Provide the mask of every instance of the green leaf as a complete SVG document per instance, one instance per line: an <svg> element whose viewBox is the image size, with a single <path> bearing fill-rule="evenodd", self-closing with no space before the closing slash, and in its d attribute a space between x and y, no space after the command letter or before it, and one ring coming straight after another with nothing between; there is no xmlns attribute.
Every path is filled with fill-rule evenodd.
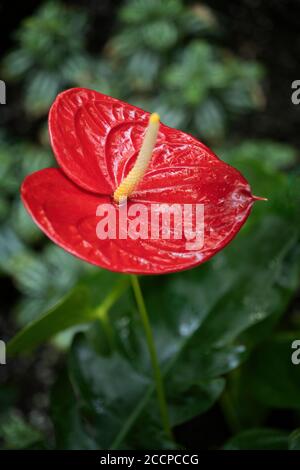
<svg viewBox="0 0 300 470"><path fill-rule="evenodd" d="M243 80L236 80L229 85L226 89L222 94L222 98L228 110L233 113L239 114L251 111L252 109L256 107L255 95L254 92L253 87L248 86Z"/></svg>
<svg viewBox="0 0 300 470"><path fill-rule="evenodd" d="M225 160L234 165L235 161L241 161L246 160L258 162L267 168L271 170L289 166L296 162L297 154L296 150L290 146L275 142L266 140L254 140L248 141L246 140L230 149L222 150L222 156Z"/></svg>
<svg viewBox="0 0 300 470"><path fill-rule="evenodd" d="M212 99L206 99L197 110L195 114L195 124L197 129L201 136L205 137L207 139L219 139L223 136L225 129L225 118L224 111L221 105L216 100Z"/></svg>
<svg viewBox="0 0 300 470"><path fill-rule="evenodd" d="M25 422L25 421L21 415L15 411L11 411L0 416L0 433L1 437L4 441L4 449L23 449L32 446L36 443L40 441L42 437L41 433L34 428L29 424Z"/></svg>
<svg viewBox="0 0 300 470"><path fill-rule="evenodd" d="M124 22L134 25L144 23L148 20L154 17L160 18L164 17L168 18L173 17L177 18L181 14L182 10L182 5L180 0L151 0L151 2L146 2L142 0L132 0L126 2L124 7L121 8L119 13L120 19Z"/></svg>
<svg viewBox="0 0 300 470"><path fill-rule="evenodd" d="M295 271L295 275L281 280L287 262L291 269L298 264L298 259L289 258L290 249L297 243L297 230L286 223L285 217L271 214L265 205L264 213L257 216L249 229L241 233L233 243L204 266L186 272L165 276L159 279L147 277L143 279L142 286L153 331L166 388L169 409L173 426L206 411L219 398L224 386L223 375L234 369L246 359L250 352L248 348L249 340L243 340L243 335L256 325L260 325L267 319L280 318L296 288L295 280L299 278L299 271ZM159 417L148 354L142 329L129 296L127 301L115 304L109 329L100 325L85 336L79 336L73 345L70 363L70 372L76 393L85 403L91 414L96 416L96 422L92 432L101 448L143 448L148 445L155 449L156 443L149 441L148 429L160 429ZM170 444L163 439L160 444L169 449Z"/></svg>
<svg viewBox="0 0 300 470"><path fill-rule="evenodd" d="M98 449L97 443L84 431L84 422L81 417L79 412L80 408L80 404L74 394L73 389L66 373L64 371L60 373L52 390L51 397L51 408L50 413L53 421L55 433L56 448L66 450L79 450L83 449L94 450Z"/></svg>
<svg viewBox="0 0 300 470"><path fill-rule="evenodd" d="M119 57L126 58L126 59L136 52L136 45L137 37L136 32L129 29L127 30L122 30L109 41L107 46L110 54L112 58Z"/></svg>
<svg viewBox="0 0 300 470"><path fill-rule="evenodd" d="M9 226L2 226L0 232L0 266L3 271L10 274L13 268L13 260L17 257L22 255L26 249L24 245Z"/></svg>
<svg viewBox="0 0 300 470"><path fill-rule="evenodd" d="M28 113L38 117L42 115L47 112L50 106L54 100L59 90L61 85L59 76L56 72L51 74L47 71L48 72L40 72L36 74L30 78L30 82L27 87L26 92L25 101L25 105Z"/></svg>
<svg viewBox="0 0 300 470"><path fill-rule="evenodd" d="M159 51L163 51L168 50L173 47L177 41L178 37L178 32L176 26L172 22L164 20L158 20L144 26L142 32L142 37L145 43L150 49Z"/></svg>
<svg viewBox="0 0 300 470"><path fill-rule="evenodd" d="M2 383L1 385L0 394L0 414L5 413L9 407L15 406L14 405L18 398L18 389L16 384L7 384Z"/></svg>
<svg viewBox="0 0 300 470"><path fill-rule="evenodd" d="M172 425L175 426L182 424L207 411L216 401L220 396L224 389L225 383L225 379L221 378L217 378L212 380L196 382L196 379L192 385L188 382L186 384L181 376L180 379L176 381L172 381L172 388L168 382L167 390L167 394L169 406L170 418Z"/></svg>
<svg viewBox="0 0 300 470"><path fill-rule="evenodd" d="M136 408L138 404L144 401L145 390L151 385L151 381L150 377L138 370L133 362L130 362L118 354L114 352L108 356L95 354L94 350L90 348L84 337L78 336L73 346L72 358L71 364L72 382L76 384L75 390L79 393L81 392L85 401L93 414L95 414L97 435L101 448L107 449L112 447L118 430L130 423L131 416L135 414Z"/></svg>
<svg viewBox="0 0 300 470"><path fill-rule="evenodd" d="M47 70L51 71L56 70L63 64L66 57L81 50L84 44L84 34L86 30L86 25L87 19L86 14L82 11L67 8L59 2L50 1L44 3L37 11L35 15L25 18L16 34L20 46L20 50L24 50L32 59L35 70Z"/></svg>
<svg viewBox="0 0 300 470"><path fill-rule="evenodd" d="M71 378L74 385L76 395L81 396L95 421L92 435L97 437L98 444L102 449L113 448L171 448L175 445L168 441L161 428L150 366L139 367L139 360L129 360L120 349L114 349L108 352L108 348L100 354L92 347L84 336L80 335L76 338L72 350L70 365ZM171 420L173 425L179 424L187 419L208 409L223 390L224 381L220 379L210 381L194 383L182 382L180 389L176 388L170 383L167 391ZM112 326L112 330L116 341L122 340ZM99 337L98 342L105 342L104 330L101 334L102 341ZM153 436L148 436L149 428L153 430ZM130 343L126 341L128 348ZM144 350L142 354L148 354ZM106 337L107 342L111 341Z"/></svg>
<svg viewBox="0 0 300 470"><path fill-rule="evenodd" d="M28 213L25 209L22 203L18 199L11 207L11 225L15 230L16 234L20 236L24 240L28 242L33 242L37 240L42 236L41 232L34 223Z"/></svg>
<svg viewBox="0 0 300 470"><path fill-rule="evenodd" d="M18 353L31 350L40 344L52 337L59 332L76 325L90 322L101 316L106 310L124 290L126 282L118 282L119 279L117 275L110 275L110 273L102 272L99 275L89 279L79 285L55 306L36 320L30 323L13 338L8 344L7 350L9 355L14 355ZM98 283L98 292L95 291L95 283Z"/></svg>
<svg viewBox="0 0 300 470"><path fill-rule="evenodd" d="M149 51L145 50L141 50L132 55L132 56L129 60L127 68L128 72L129 79L133 87L137 90L147 90L153 84L158 72L160 64L160 59L158 55Z"/></svg>
<svg viewBox="0 0 300 470"><path fill-rule="evenodd" d="M74 286L79 277L92 271L92 267L82 262L60 248L53 244L49 244L42 253L36 254L34 251L24 250L18 253L13 253L8 259L6 263L6 268L8 269L20 291L25 295L16 306L18 322L22 325L26 324L30 321L35 320L38 316L51 308L59 302Z"/></svg>
<svg viewBox="0 0 300 470"><path fill-rule="evenodd" d="M289 437L289 450L300 450L300 429L296 429Z"/></svg>
<svg viewBox="0 0 300 470"><path fill-rule="evenodd" d="M293 340L299 338L299 334L295 333L285 334L278 335L266 342L259 348L255 352L251 357L245 367L245 375L244 380L248 382L251 393L259 403L263 404L269 408L295 409L300 410L299 393L300 381L299 366L293 364L291 357L293 352L292 345Z"/></svg>
<svg viewBox="0 0 300 470"><path fill-rule="evenodd" d="M235 436L226 443L224 447L225 450L288 450L288 434L284 431L273 429L250 429L252 430L245 431Z"/></svg>
<svg viewBox="0 0 300 470"><path fill-rule="evenodd" d="M3 65L5 77L13 79L18 79L24 75L32 67L33 63L33 58L29 55L27 51L22 49L20 49L12 52L6 56L3 62Z"/></svg>
<svg viewBox="0 0 300 470"><path fill-rule="evenodd" d="M68 328L76 324L83 323L89 320L90 311L87 309L88 301L88 293L87 289L78 287L60 303L48 312L29 324L14 337L8 344L8 355L14 355L25 351L29 351L53 336L57 333Z"/></svg>
<svg viewBox="0 0 300 470"><path fill-rule="evenodd" d="M178 103L175 106L165 99L164 95L160 95L156 99L149 101L145 104L144 108L156 112L161 116L161 120L167 125L171 127L178 128L186 127L187 123L189 120L188 110L184 109L181 105L179 108Z"/></svg>
<svg viewBox="0 0 300 470"><path fill-rule="evenodd" d="M209 31L213 31L218 30L218 25L216 19L212 10L208 6L201 4L196 4L195 6L189 9L184 11L179 20L183 30L190 34L197 35L205 33Z"/></svg>

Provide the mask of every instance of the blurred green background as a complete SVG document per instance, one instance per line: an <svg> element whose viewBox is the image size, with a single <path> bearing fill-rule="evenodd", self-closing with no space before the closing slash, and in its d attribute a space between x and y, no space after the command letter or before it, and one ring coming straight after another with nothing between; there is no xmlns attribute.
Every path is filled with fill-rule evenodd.
<svg viewBox="0 0 300 470"><path fill-rule="evenodd" d="M296 79L300 44L297 21L300 11L298 1L244 0L240 2L163 0L94 1L27 1L13 13L8 2L1 2L2 30L0 76L7 83L7 105L0 107L0 253L1 297L0 338L10 342L7 366L0 366L0 440L2 448L91 449L95 448L164 449L172 448L231 449L300 449L300 366L291 364L292 341L300 338L299 283L300 278L299 209L299 109L291 103L291 82ZM48 140L47 113L57 93L73 86L93 88L151 111L160 112L163 123L187 131L206 143L221 157L242 171L257 194L269 198L268 203L257 203L246 225L231 245L206 264L188 272L141 280L150 315L166 387L169 410L177 442L170 442L161 428L148 357L134 300L125 277L102 271L77 260L48 241L32 222L20 202L19 187L24 177L35 170L55 164Z"/></svg>

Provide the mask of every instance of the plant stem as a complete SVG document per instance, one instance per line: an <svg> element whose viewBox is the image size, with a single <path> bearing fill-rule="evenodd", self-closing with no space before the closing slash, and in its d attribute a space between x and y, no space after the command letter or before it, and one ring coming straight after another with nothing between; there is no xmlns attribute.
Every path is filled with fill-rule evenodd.
<svg viewBox="0 0 300 470"><path fill-rule="evenodd" d="M110 292L104 299L100 305L93 311L91 313L92 318L100 318L108 312L109 310L114 304L121 296L129 286L128 280L126 278L121 281L117 282Z"/></svg>
<svg viewBox="0 0 300 470"><path fill-rule="evenodd" d="M141 319L144 329L151 361L156 388L157 395L160 411L162 423L165 433L173 441L173 436L169 420L167 405L161 371L158 360L151 326L139 282L137 275L130 275L133 290Z"/></svg>
<svg viewBox="0 0 300 470"><path fill-rule="evenodd" d="M223 412L224 417L230 430L233 434L236 434L241 431L241 427L239 422L238 417L234 408L230 394L227 390L225 390L221 397L220 402L221 408Z"/></svg>
<svg viewBox="0 0 300 470"><path fill-rule="evenodd" d="M122 295L128 287L129 283L127 277L116 283L116 284L110 292L104 299L100 305L92 312L92 319L96 318L100 320L106 332L109 344L113 351L115 344L115 339L113 330L111 326L109 316L108 314L110 309Z"/></svg>
<svg viewBox="0 0 300 470"><path fill-rule="evenodd" d="M239 385L240 376L240 372L237 368L228 375L227 379L226 388L223 393L220 400L220 404L224 415L224 417L227 422L229 429L235 434L239 433L242 429L241 423L235 406L235 402L233 392L234 388L235 390Z"/></svg>

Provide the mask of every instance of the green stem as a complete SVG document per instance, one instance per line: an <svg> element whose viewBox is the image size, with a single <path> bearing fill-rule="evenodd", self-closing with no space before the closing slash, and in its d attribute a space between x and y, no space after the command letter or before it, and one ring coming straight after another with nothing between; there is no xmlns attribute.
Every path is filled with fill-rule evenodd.
<svg viewBox="0 0 300 470"><path fill-rule="evenodd" d="M140 316L144 329L149 352L151 361L156 388L157 395L160 411L162 423L164 429L167 436L173 441L173 436L170 424L165 394L161 372L157 356L153 335L143 297L138 278L136 275L130 275L133 290L138 308Z"/></svg>
<svg viewBox="0 0 300 470"><path fill-rule="evenodd" d="M241 431L241 428L237 414L234 407L230 393L228 390L225 390L221 397L220 402L221 408L223 412L224 417L228 425L228 426L232 433L236 434Z"/></svg>
<svg viewBox="0 0 300 470"><path fill-rule="evenodd" d="M114 304L121 296L125 291L128 288L129 284L127 279L122 279L121 281L117 282L113 288L110 292L104 299L100 305L92 312L92 317L95 318L100 318L107 313Z"/></svg>
<svg viewBox="0 0 300 470"><path fill-rule="evenodd" d="M122 295L128 287L129 284L127 279L123 279L117 283L111 291L105 298L101 304L101 305L96 308L92 313L92 318L97 318L101 321L106 333L110 347L113 351L115 344L115 339L113 329L112 329L108 313L110 309Z"/></svg>
<svg viewBox="0 0 300 470"><path fill-rule="evenodd" d="M228 374L226 383L226 387L221 397L220 402L221 408L223 412L224 417L227 422L229 429L235 434L239 433L242 429L242 427L238 411L235 405L235 399L234 390L239 390L240 386L240 369L233 369L230 374Z"/></svg>

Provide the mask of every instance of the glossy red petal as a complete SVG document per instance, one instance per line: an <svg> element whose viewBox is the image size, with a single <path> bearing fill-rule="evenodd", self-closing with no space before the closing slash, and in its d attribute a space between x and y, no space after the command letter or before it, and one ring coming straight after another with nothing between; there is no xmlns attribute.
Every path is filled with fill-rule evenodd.
<svg viewBox="0 0 300 470"><path fill-rule="evenodd" d="M226 245L236 234L247 218L255 200L247 182L239 172L218 159L211 150L189 135L161 124L156 144L148 170L128 203L128 210L132 209L135 203L143 203L148 212L149 219L144 219L142 226L147 232L145 239L123 239L118 236L101 241L95 232L100 218L96 215L97 207L105 205L116 210L118 216L120 209L111 201L114 191L133 166L141 146L148 122L149 113L123 102L90 90L80 88L68 90L58 96L50 111L49 122L51 142L61 170L49 168L27 177L22 187L22 197L25 205L36 222L53 241L71 253L89 262L114 271L145 274L174 272L195 266L207 260ZM158 222L159 235L156 240L150 237L150 216L154 204L177 204L177 209L183 213L187 204L193 206L204 204L204 246L188 247L188 233L182 233L178 239L163 239L162 227ZM178 221L171 220L172 236L178 229ZM195 209L189 223L193 230L196 225ZM126 219L130 224L134 218L131 213Z"/></svg>
<svg viewBox="0 0 300 470"><path fill-rule="evenodd" d="M111 197L106 195L99 196L83 190L71 181L58 169L45 169L28 176L22 186L22 198L25 206L40 228L57 244L71 253L91 263L113 271L143 274L157 274L173 272L193 267L205 261L221 249L233 238L247 218L254 201L249 190L249 186L238 172L222 163L222 172L216 167L213 173L215 177L205 185L201 182L202 194L197 185L198 172L194 173L191 183L196 192L189 193L192 197L186 197L184 201L195 202L195 197L205 199L205 230L204 247L191 251L187 249L187 240L184 236L179 240L148 239L144 240L121 239L99 240L96 234L96 228L100 219L96 214L97 207L102 204L109 204L118 211L119 209L112 201ZM209 190L209 184L217 184L213 190ZM128 211L135 202L131 200L128 204ZM181 196L177 198L174 191L174 200L180 202ZM151 203L145 202L146 205L150 211ZM183 172L181 179L185 177Z"/></svg>
<svg viewBox="0 0 300 470"><path fill-rule="evenodd" d="M82 188L101 194L111 194L115 188L114 165L110 158L110 154L106 149L113 147L119 158L127 158L131 156L132 148L127 149L122 143L123 136L131 133L131 125L140 123L146 127L149 114L140 109L113 98L91 90L80 88L73 88L58 95L49 113L49 130L52 147L59 165L69 177Z"/></svg>

